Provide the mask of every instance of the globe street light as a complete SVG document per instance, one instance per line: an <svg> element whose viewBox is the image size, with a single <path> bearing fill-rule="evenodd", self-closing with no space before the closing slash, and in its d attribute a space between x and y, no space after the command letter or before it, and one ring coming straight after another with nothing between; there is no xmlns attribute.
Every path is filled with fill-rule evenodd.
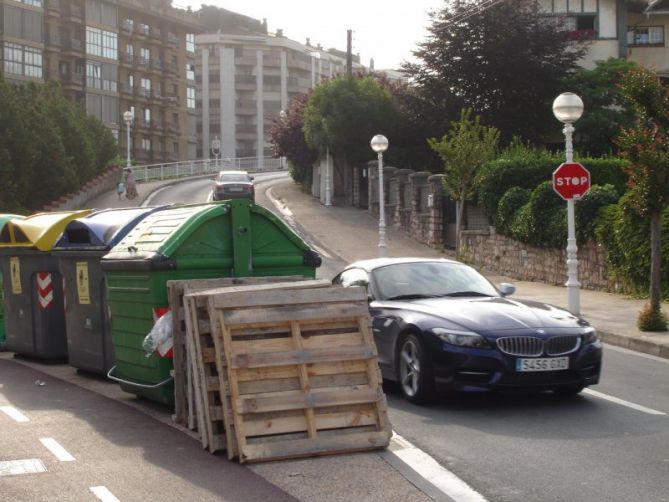
<svg viewBox="0 0 669 502"><path fill-rule="evenodd" d="M578 271L577 248L575 232L575 212L574 199L570 197L567 201L568 235L567 244L567 265L568 279L566 284L568 295L568 309L573 315L578 315L580 311L580 283L578 279ZM560 94L554 101L552 108L555 117L564 124L566 163L573 163L573 147L572 138L574 130L573 123L581 117L584 109L583 102L579 96L570 92Z"/></svg>
<svg viewBox="0 0 669 502"><path fill-rule="evenodd" d="M132 111L128 110L123 113L123 118L126 124L127 136L127 168L131 168L130 140L130 129L134 119L134 115Z"/></svg>
<svg viewBox="0 0 669 502"><path fill-rule="evenodd" d="M383 154L387 149L389 144L388 140L385 136L378 134L373 137L370 143L372 150L378 154L379 197L379 242L378 246L379 250L379 257L386 257L385 220L385 202L383 176Z"/></svg>

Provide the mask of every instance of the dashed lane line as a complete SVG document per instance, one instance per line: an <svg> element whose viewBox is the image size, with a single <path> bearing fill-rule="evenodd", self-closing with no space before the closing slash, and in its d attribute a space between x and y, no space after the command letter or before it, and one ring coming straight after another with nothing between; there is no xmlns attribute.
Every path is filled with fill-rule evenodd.
<svg viewBox="0 0 669 502"><path fill-rule="evenodd" d="M40 438L40 442L60 461L74 461L75 459L68 451L53 438Z"/></svg>
<svg viewBox="0 0 669 502"><path fill-rule="evenodd" d="M118 498L114 496L112 492L104 486L95 486L89 488L92 493L100 500L103 502L120 502Z"/></svg>
<svg viewBox="0 0 669 502"><path fill-rule="evenodd" d="M47 469L43 462L39 459L21 459L23 460L0 461L0 476L9 476L16 475L31 474L43 472L47 472Z"/></svg>
<svg viewBox="0 0 669 502"><path fill-rule="evenodd" d="M1 406L0 411L1 411L17 422L28 422L29 418L17 409L11 406Z"/></svg>

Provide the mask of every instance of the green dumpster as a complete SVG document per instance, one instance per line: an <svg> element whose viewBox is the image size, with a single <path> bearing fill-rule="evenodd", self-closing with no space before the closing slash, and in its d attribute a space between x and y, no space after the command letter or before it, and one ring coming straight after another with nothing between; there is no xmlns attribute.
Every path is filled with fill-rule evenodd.
<svg viewBox="0 0 669 502"><path fill-rule="evenodd" d="M0 267L0 350L4 350L5 344L5 335L4 312L3 275ZM0 234L6 222L12 219L22 219L25 217L20 215L8 214L0 214Z"/></svg>
<svg viewBox="0 0 669 502"><path fill-rule="evenodd" d="M147 357L142 347L142 342L156 321L168 308L166 281L204 278L296 275L313 278L322 259L307 244L273 213L246 200L239 200L218 203L191 205L166 209L149 215L136 225L100 262L107 279L107 298L112 317L112 337L115 354L115 365L107 375L121 384L123 390L164 404L173 405L174 399L171 374L172 360L153 354Z"/></svg>
<svg viewBox="0 0 669 502"><path fill-rule="evenodd" d="M89 214L91 210L39 213L20 219L13 219L6 222L0 233L0 271L5 278L4 289L6 348L19 354L44 359L67 359L67 354L62 277L59 271L58 261L50 251L69 221Z"/></svg>

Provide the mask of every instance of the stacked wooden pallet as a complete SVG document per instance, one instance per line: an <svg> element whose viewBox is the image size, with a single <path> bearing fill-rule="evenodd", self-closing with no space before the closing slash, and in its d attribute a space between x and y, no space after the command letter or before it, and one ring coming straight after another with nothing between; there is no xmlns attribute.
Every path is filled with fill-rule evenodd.
<svg viewBox="0 0 669 502"><path fill-rule="evenodd" d="M204 419L202 432L210 451L222 448L224 439L229 458L238 457L241 462L308 456L365 450L387 446L391 433L374 344L371 336L366 292L360 288L343 288L323 284L317 280L304 282L236 287L184 295L184 308L188 341L208 338L213 344L218 385L213 384L214 372L199 372L196 386L203 390L200 400ZM200 350L195 350L197 367L211 360L211 351L205 351L200 343ZM201 308L206 297L207 315ZM202 322L208 314L209 323Z"/></svg>
<svg viewBox="0 0 669 502"><path fill-rule="evenodd" d="M217 409L212 410L213 425L206 427L207 417L203 416L201 399L211 399L210 394L218 392L218 383L213 342L210 335L209 320L207 309L207 297L194 296L191 310L198 319L191 331L199 336L187 337L187 322L194 323L193 319L187 319L184 310L184 295L201 291L209 291L221 288L243 285L265 284L280 282L293 282L302 280L302 276L278 276L274 277L223 278L167 281L169 306L173 316L173 353L175 404L174 420L181 425L200 432L204 447L214 451L225 448L224 444L220 445L224 430L216 419L220 414ZM201 434L210 429L213 444L208 444L208 437ZM190 357L198 351L198 357ZM203 378L205 385L199 385ZM197 378L198 385L193 385ZM324 286L327 281L321 281Z"/></svg>

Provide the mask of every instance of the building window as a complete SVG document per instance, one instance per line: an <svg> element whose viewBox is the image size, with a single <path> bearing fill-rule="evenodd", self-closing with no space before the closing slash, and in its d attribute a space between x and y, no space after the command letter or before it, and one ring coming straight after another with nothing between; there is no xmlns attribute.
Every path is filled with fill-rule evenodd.
<svg viewBox="0 0 669 502"><path fill-rule="evenodd" d="M116 60L118 59L118 52L117 47L118 37L117 33L86 26L86 48L87 54L106 58Z"/></svg>
<svg viewBox="0 0 669 502"><path fill-rule="evenodd" d="M149 36L150 30L150 29L149 25L142 23L138 23L137 26L137 30L140 34L145 36Z"/></svg>
<svg viewBox="0 0 669 502"><path fill-rule="evenodd" d="M88 61L86 65L87 87L106 91L117 92L117 67L114 65L96 62L94 61Z"/></svg>
<svg viewBox="0 0 669 502"><path fill-rule="evenodd" d="M186 104L188 109L195 109L196 105L195 100L196 102L195 93L195 88L191 87L187 87L187 97Z"/></svg>
<svg viewBox="0 0 669 502"><path fill-rule="evenodd" d="M148 138L142 138L141 142L141 146L142 150L146 151L150 151L151 149L151 140Z"/></svg>
<svg viewBox="0 0 669 502"><path fill-rule="evenodd" d="M150 124L151 122L151 109L149 108L145 108L143 111L143 119L145 123Z"/></svg>
<svg viewBox="0 0 669 502"><path fill-rule="evenodd" d="M129 74L128 77L128 85L130 89L133 89L134 87L134 76L133 74Z"/></svg>
<svg viewBox="0 0 669 502"><path fill-rule="evenodd" d="M126 47L126 52L129 56L133 56L134 54L134 48L133 44L127 44Z"/></svg>
<svg viewBox="0 0 669 502"><path fill-rule="evenodd" d="M627 41L628 45L653 46L664 46L664 26L637 26L635 27L628 28L627 37Z"/></svg>
<svg viewBox="0 0 669 502"><path fill-rule="evenodd" d="M87 87L102 90L101 63L87 62L86 69L87 83Z"/></svg>
<svg viewBox="0 0 669 502"><path fill-rule="evenodd" d="M24 4L36 7L43 7L43 0L17 0Z"/></svg>
<svg viewBox="0 0 669 502"><path fill-rule="evenodd" d="M194 53L195 51L195 35L193 34L186 34L186 51L189 52Z"/></svg>
<svg viewBox="0 0 669 502"><path fill-rule="evenodd" d="M3 49L4 59L4 64L3 66L5 73L36 78L42 78L43 72L42 50L6 42Z"/></svg>
<svg viewBox="0 0 669 502"><path fill-rule="evenodd" d="M148 48L140 48L140 57L143 61L148 63L150 61L151 57L150 49Z"/></svg>
<svg viewBox="0 0 669 502"><path fill-rule="evenodd" d="M187 63L186 66L186 78L189 80L195 80L195 65L192 63Z"/></svg>

